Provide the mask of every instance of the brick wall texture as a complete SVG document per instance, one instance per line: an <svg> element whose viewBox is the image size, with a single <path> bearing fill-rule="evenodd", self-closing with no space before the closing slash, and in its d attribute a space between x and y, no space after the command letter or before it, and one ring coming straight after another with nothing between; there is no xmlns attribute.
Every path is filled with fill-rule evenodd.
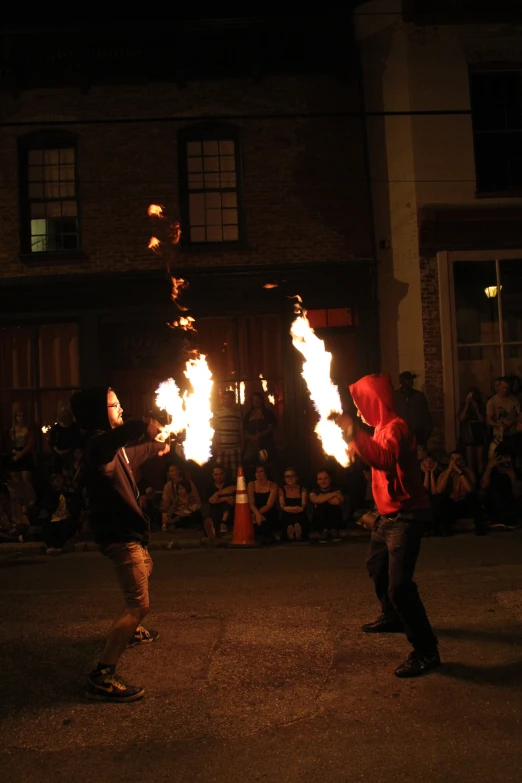
<svg viewBox="0 0 522 783"><path fill-rule="evenodd" d="M357 109L357 95L354 85L333 76L271 78L258 83L248 80L196 83L181 89L173 84L93 88L86 95L75 89L31 90L16 96L0 94L0 232L0 277L155 269L163 263L146 248L153 226L145 211L151 202L164 204L170 218L178 218L177 130L211 117L234 123L241 130L247 243L242 247L201 252L181 251L182 265L237 265L333 261L368 258L372 255L361 124L357 117L332 117L329 113ZM85 261L53 266L43 263L24 266L19 257L19 202L17 140L23 133L53 129L69 131L78 135L79 200ZM67 122L62 128L52 123Z"/></svg>

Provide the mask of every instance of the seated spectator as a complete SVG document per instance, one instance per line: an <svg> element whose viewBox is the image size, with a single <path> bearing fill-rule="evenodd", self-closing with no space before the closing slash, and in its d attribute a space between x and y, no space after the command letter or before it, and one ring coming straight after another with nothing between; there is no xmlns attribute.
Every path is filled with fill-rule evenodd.
<svg viewBox="0 0 522 783"><path fill-rule="evenodd" d="M449 466L440 474L436 484L435 507L435 527L437 532L443 535L450 535L454 529L454 522L458 519L473 518L474 522L476 535L484 535L485 531L483 513L479 498L476 490L475 477L465 463L464 457L459 451L453 451L450 456Z"/></svg>
<svg viewBox="0 0 522 783"><path fill-rule="evenodd" d="M47 554L61 554L64 547L77 532L78 520L73 518L68 505L64 479L62 474L52 474L50 486L44 498L43 505L46 515L43 526L43 538L47 548Z"/></svg>
<svg viewBox="0 0 522 783"><path fill-rule="evenodd" d="M201 504L198 496L195 495L192 490L193 485L191 481L186 480L178 482L175 486L175 493L176 501L167 512L162 512L162 531L166 532L169 526L173 526L174 530L182 528L189 529L200 529L202 525Z"/></svg>
<svg viewBox="0 0 522 783"><path fill-rule="evenodd" d="M431 453L426 452L426 455L420 464L421 475L423 480L423 485L427 491L430 501L430 505L434 508L438 509L436 497L437 495L437 482L442 469L437 461ZM438 535L442 532L439 520L437 514L434 514L430 525L426 529L427 535Z"/></svg>
<svg viewBox="0 0 522 783"><path fill-rule="evenodd" d="M306 540L308 533L308 518L306 513L306 509L308 502L308 492L306 488L301 486L297 472L293 467L287 467L284 472L284 483L283 487L279 489L279 503L282 514L281 520L284 534L289 541L297 541Z"/></svg>
<svg viewBox="0 0 522 783"><path fill-rule="evenodd" d="M486 419L487 423L492 429L492 440L489 447L488 458L494 457L496 447L507 437L515 434L517 420L521 413L518 399L511 392L510 386L507 378L503 378L498 382L496 394L488 400L486 407Z"/></svg>
<svg viewBox="0 0 522 783"><path fill-rule="evenodd" d="M209 539L214 540L216 536L216 530L220 536L228 532L228 527L233 525L236 487L229 477L225 470L221 465L216 465L212 471L212 481L204 496L206 503L204 511L205 517L204 524L204 528Z"/></svg>
<svg viewBox="0 0 522 783"><path fill-rule="evenodd" d="M335 544L341 540L340 532L343 522L342 511L341 507L344 501L344 497L341 491L334 483L328 469L322 469L317 474L317 485L310 493L310 500L314 506L311 524L312 533L311 538L318 539L320 543L326 543L329 537Z"/></svg>
<svg viewBox="0 0 522 783"><path fill-rule="evenodd" d="M149 520L151 529L153 531L159 531L162 526L162 516L158 500L157 501L156 493L153 487L147 487L142 495L140 495L139 502L140 507Z"/></svg>
<svg viewBox="0 0 522 783"><path fill-rule="evenodd" d="M7 483L1 481L0 486L0 542L11 543L22 543L24 540L24 535L29 526L28 520L17 520L13 506L13 502L11 496Z"/></svg>
<svg viewBox="0 0 522 783"><path fill-rule="evenodd" d="M522 484L520 474L515 470L510 452L506 449L504 444L500 444L489 460L481 483L484 494L484 503L488 517L494 525L502 525L506 527L517 527L520 521L522 508Z"/></svg>
<svg viewBox="0 0 522 783"><path fill-rule="evenodd" d="M28 520L31 521L34 519L36 512L36 504L37 496L32 484L28 481L24 480L22 473L15 471L10 471L7 481L7 485L9 490L12 502L17 504L20 508L20 513L26 515Z"/></svg>
<svg viewBox="0 0 522 783"><path fill-rule="evenodd" d="M162 524L168 524L168 519L175 515L174 510L178 502L177 485L181 482L188 480L182 470L175 464L171 464L167 470L168 482L164 485L160 507L162 514ZM199 494L193 482L189 480L190 486L190 494L194 499L199 508L201 508L201 503Z"/></svg>
<svg viewBox="0 0 522 783"><path fill-rule="evenodd" d="M280 529L278 511L276 503L278 494L278 485L270 480L265 467L259 464L255 469L255 479L247 484L248 497L256 539L260 543L268 544L274 542Z"/></svg>

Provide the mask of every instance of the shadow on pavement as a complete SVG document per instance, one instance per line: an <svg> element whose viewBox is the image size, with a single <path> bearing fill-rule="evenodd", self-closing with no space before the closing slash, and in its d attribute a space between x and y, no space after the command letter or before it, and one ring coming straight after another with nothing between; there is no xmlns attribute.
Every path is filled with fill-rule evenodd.
<svg viewBox="0 0 522 783"><path fill-rule="evenodd" d="M44 565L49 562L49 559L40 559L36 557L26 556L16 557L12 555L5 558L0 558L0 568L11 568L19 566L40 565Z"/></svg>
<svg viewBox="0 0 522 783"><path fill-rule="evenodd" d="M522 629L506 633L495 629L487 630L482 630L479 628L436 628L436 636L451 639L460 639L469 641L486 642L491 642L499 644L522 644Z"/></svg>
<svg viewBox="0 0 522 783"><path fill-rule="evenodd" d="M102 648L104 639L100 634L81 639L71 638L71 632L50 629L50 633L39 637L27 637L0 644L2 663L2 678L0 682L0 702L3 714L11 717L28 708L54 706L58 703L78 703L78 699L83 693L86 674Z"/></svg>
<svg viewBox="0 0 522 783"><path fill-rule="evenodd" d="M486 667L473 666L455 662L445 662L438 671L441 675L470 682L481 685L490 685L504 687L514 687L518 689L522 688L522 659L512 663Z"/></svg>

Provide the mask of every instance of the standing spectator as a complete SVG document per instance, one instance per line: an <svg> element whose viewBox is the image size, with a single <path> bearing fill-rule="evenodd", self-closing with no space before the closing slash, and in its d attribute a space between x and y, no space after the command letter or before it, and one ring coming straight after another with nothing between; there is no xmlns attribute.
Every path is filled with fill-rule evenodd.
<svg viewBox="0 0 522 783"><path fill-rule="evenodd" d="M259 542L268 544L273 542L279 529L278 510L276 504L278 493L278 485L270 480L265 467L260 465L255 468L255 480L248 482L247 489L249 503L252 514L252 520L256 537Z"/></svg>
<svg viewBox="0 0 522 783"><path fill-rule="evenodd" d="M459 429L458 448L466 454L467 463L472 471L479 476L483 475L485 464L485 448L487 439L486 414L480 392L476 387L470 387L467 392L457 416L459 423Z"/></svg>
<svg viewBox="0 0 522 783"><path fill-rule="evenodd" d="M450 456L450 462L448 468L441 473L437 481L437 494L435 499L436 521L438 530L443 534L450 535L453 531L453 524L458 519L473 518L475 527L475 535L484 535L485 531L483 511L477 494L474 474L465 464L464 456L458 451L453 451Z"/></svg>
<svg viewBox="0 0 522 783"><path fill-rule="evenodd" d="M489 518L493 524L502 525L506 527L513 527L518 526L522 509L522 484L520 474L515 470L510 452L506 449L505 444L500 444L490 458L483 477L481 486L484 492L484 504Z"/></svg>
<svg viewBox="0 0 522 783"><path fill-rule="evenodd" d="M254 393L251 398L251 407L244 417L243 423L245 444L244 453L245 465L249 468L250 476L252 472L252 467L261 462L269 463L274 471L277 463L276 447L273 433L276 425L276 419L273 411L265 407L265 400L262 393ZM266 450L266 455L259 453Z"/></svg>
<svg viewBox="0 0 522 783"><path fill-rule="evenodd" d="M235 500L236 487L230 479L221 465L216 465L212 471L212 481L204 497L206 501L204 527L209 539L214 540L216 536L216 530L221 535L228 532L228 526L233 524L233 519Z"/></svg>
<svg viewBox="0 0 522 783"><path fill-rule="evenodd" d="M429 411L426 397L424 393L414 389L413 384L414 380L417 376L409 371L404 371L399 376L399 381L400 385L399 389L394 392L394 405L396 413L406 422L411 433L415 435L416 440L418 444L426 445L433 428L431 416Z"/></svg>
<svg viewBox="0 0 522 783"><path fill-rule="evenodd" d="M486 408L486 419L487 423L492 429L492 440L490 444L488 456L490 458L494 455L496 447L507 437L516 433L516 426L517 420L520 414L520 406L517 398L512 395L508 379L504 377L498 382L496 394L488 400Z"/></svg>
<svg viewBox="0 0 522 783"><path fill-rule="evenodd" d="M236 478L238 468L241 463L242 437L242 418L236 404L234 391L228 390L222 393L222 406L215 411L212 423L214 434L213 450L215 459L223 468L225 472L232 478Z"/></svg>
<svg viewBox="0 0 522 783"><path fill-rule="evenodd" d="M339 532L343 521L341 507L344 501L344 496L332 479L330 472L326 468L317 472L317 485L310 493L310 500L314 505L311 527L314 533L314 538L318 538L320 543L326 543L329 537L334 543L338 543L341 539Z"/></svg>
<svg viewBox="0 0 522 783"><path fill-rule="evenodd" d="M36 441L34 427L27 423L25 413L20 405L16 405L13 410L13 415L12 426L9 431L6 439L8 443L11 454L11 459L9 469L22 473L22 476L25 481L31 481L35 466L35 457Z"/></svg>
<svg viewBox="0 0 522 783"><path fill-rule="evenodd" d="M58 410L56 423L51 428L49 435L49 445L52 451L53 459L53 473L61 473L66 458L72 455L73 450L81 445L81 437L80 430L77 424L73 419L72 413L67 406L60 404Z"/></svg>
<svg viewBox="0 0 522 783"><path fill-rule="evenodd" d="M308 531L308 519L306 513L306 508L308 501L308 493L306 488L300 485L299 478L294 468L289 467L284 470L284 483L283 487L279 489L279 503L282 514L282 522L283 532L289 541L300 541L307 538Z"/></svg>

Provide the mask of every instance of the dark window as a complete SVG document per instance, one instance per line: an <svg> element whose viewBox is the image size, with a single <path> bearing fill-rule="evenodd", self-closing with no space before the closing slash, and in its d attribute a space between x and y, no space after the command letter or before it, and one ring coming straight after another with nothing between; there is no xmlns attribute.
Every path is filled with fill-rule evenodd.
<svg viewBox="0 0 522 783"><path fill-rule="evenodd" d="M25 137L20 141L21 242L22 252L31 254L65 252L78 250L80 246L78 216L77 185L77 161L76 140L73 135L60 137L42 135Z"/></svg>
<svg viewBox="0 0 522 783"><path fill-rule="evenodd" d="M471 98L476 174L476 186L478 192L503 192L522 191L522 70L473 71L470 75Z"/></svg>
<svg viewBox="0 0 522 783"><path fill-rule="evenodd" d="M241 175L239 135L237 128L226 126L201 126L180 132L179 140L180 170L180 198L182 213L182 243L187 244L197 244L238 242L244 238L241 204Z"/></svg>

